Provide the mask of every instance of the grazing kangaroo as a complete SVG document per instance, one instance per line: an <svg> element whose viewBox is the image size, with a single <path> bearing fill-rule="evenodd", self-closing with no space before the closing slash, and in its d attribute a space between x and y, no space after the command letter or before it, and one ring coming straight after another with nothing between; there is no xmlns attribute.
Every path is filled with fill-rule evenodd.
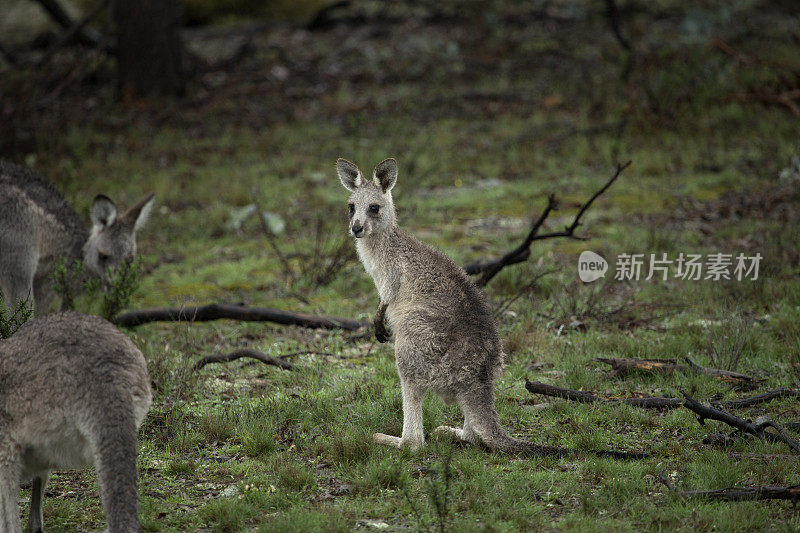
<svg viewBox="0 0 800 533"><path fill-rule="evenodd" d="M37 173L25 168L0 161L0 288L7 306L11 307L21 300L27 300L30 306L34 301L38 312L46 312L52 301L52 274L57 259L61 257L69 264L77 260L83 260L89 271L104 280L107 270L134 258L136 251L136 232L145 224L153 204L152 193L118 217L115 203L104 195L95 196L90 211L93 227L88 231L79 216L53 185Z"/></svg>
<svg viewBox="0 0 800 533"><path fill-rule="evenodd" d="M136 457L137 430L150 406L152 397L145 358L131 340L110 323L98 317L68 312L43 316L31 320L10 338L0 341L0 532L20 532L18 500L20 481L33 479L28 533L42 531L42 496L51 469L76 467L93 462L98 475L104 511L111 533L139 531Z"/></svg>
<svg viewBox="0 0 800 533"><path fill-rule="evenodd" d="M449 433L466 442L483 444L490 448L507 453L560 455L571 454L573 450L538 445L511 437L502 427L495 406L494 382L503 370L504 354L492 312L484 295L470 280L462 268L441 252L409 235L398 227L391 192L399 173L395 159L387 159L376 166L371 179L366 179L356 164L339 158L336 168L341 182L351 193L349 200L350 232L355 238L358 254L366 270L373 279L379 294L379 306L374 320L376 336L381 343L388 340L384 318L395 333L395 359L401 382L404 420L401 438L378 433L372 436L377 443L416 448L424 445L422 406L425 391L432 390L448 403L457 402L465 416L463 428L440 427L435 431ZM588 451L595 454L632 458L641 455L621 452Z"/></svg>

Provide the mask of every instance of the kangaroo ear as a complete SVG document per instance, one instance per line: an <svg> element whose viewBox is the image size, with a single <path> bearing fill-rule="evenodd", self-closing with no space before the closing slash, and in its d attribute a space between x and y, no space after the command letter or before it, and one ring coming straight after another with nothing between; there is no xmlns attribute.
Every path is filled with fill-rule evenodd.
<svg viewBox="0 0 800 533"><path fill-rule="evenodd" d="M364 180L363 175L359 168L353 163L340 157L337 161L337 170L339 178L344 187L351 192L362 185Z"/></svg>
<svg viewBox="0 0 800 533"><path fill-rule="evenodd" d="M98 194L94 199L90 209L90 218L95 226L106 227L110 226L116 220L117 214L117 208L115 204L111 199L104 195Z"/></svg>
<svg viewBox="0 0 800 533"><path fill-rule="evenodd" d="M396 183L398 172L397 164L396 160L392 158L387 158L376 166L373 173L373 180L376 185L380 186L384 193L390 191Z"/></svg>
<svg viewBox="0 0 800 533"><path fill-rule="evenodd" d="M154 197L155 193L151 193L136 204L128 209L122 216L121 219L128 224L132 224L135 232L143 227L151 213L154 202Z"/></svg>

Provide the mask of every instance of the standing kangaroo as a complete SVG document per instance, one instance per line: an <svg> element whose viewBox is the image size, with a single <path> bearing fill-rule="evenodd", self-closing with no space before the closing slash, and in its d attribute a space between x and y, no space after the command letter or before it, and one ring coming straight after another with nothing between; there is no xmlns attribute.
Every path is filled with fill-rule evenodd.
<svg viewBox="0 0 800 533"><path fill-rule="evenodd" d="M42 497L50 469L76 467L93 462L98 475L104 511L111 533L139 531L136 456L137 430L150 406L152 397L145 359L133 342L110 323L98 317L69 312L38 317L30 321L8 339L0 341L0 532L20 532L18 500L20 481L33 479L28 533L42 531Z"/></svg>
<svg viewBox="0 0 800 533"><path fill-rule="evenodd" d="M104 280L108 269L133 260L136 252L136 233L145 223L153 205L153 193L148 196L119 216L114 202L104 195L95 196L90 211L93 227L88 231L79 216L52 184L39 175L25 168L0 161L0 290L8 307L14 307L21 299L36 304L38 312L46 312L52 301L52 274L56 262L61 256L68 265L77 260L83 260L89 271Z"/></svg>
<svg viewBox="0 0 800 533"><path fill-rule="evenodd" d="M509 453L558 455L571 454L573 450L538 445L511 437L502 427L495 407L494 382L503 370L504 354L492 312L484 295L471 281L461 267L441 252L409 235L398 227L391 192L398 175L397 162L388 158L376 166L371 179L366 179L356 165L341 158L337 162L338 177L351 194L349 199L350 233L355 237L358 254L366 270L373 279L379 294L379 306L374 320L376 336L381 343L388 340L384 318L395 333L395 360L401 382L404 420L401 438L378 433L372 436L377 443L416 448L424 445L422 406L425 391L432 390L447 403L457 402L464 415L463 429L441 426L435 431L454 434L459 439L472 443L482 443L491 449ZM642 456L622 452L588 451L595 454L631 458Z"/></svg>

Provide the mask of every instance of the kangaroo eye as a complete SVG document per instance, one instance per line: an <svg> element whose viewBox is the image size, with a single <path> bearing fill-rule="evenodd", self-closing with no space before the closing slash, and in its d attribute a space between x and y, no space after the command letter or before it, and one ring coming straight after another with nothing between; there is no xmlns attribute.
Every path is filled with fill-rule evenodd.
<svg viewBox="0 0 800 533"><path fill-rule="evenodd" d="M373 204L369 206L369 212L373 214L377 214L379 212L380 206L376 204Z"/></svg>
<svg viewBox="0 0 800 533"><path fill-rule="evenodd" d="M355 208L354 204L350 203L349 205L348 203L349 212L351 215L354 214L355 210Z"/></svg>

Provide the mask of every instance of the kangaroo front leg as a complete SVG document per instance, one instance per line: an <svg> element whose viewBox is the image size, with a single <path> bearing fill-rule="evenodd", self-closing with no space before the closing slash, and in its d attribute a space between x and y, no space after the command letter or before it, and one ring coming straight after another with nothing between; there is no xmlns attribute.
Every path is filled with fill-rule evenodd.
<svg viewBox="0 0 800 533"><path fill-rule="evenodd" d="M402 434L400 438L380 433L373 434L373 438L376 443L383 444L392 445L397 447L408 446L415 450L425 445L422 414L422 405L424 397L424 389L420 388L405 380L401 381L403 400L403 414L404 420Z"/></svg>
<svg viewBox="0 0 800 533"><path fill-rule="evenodd" d="M384 343L388 342L391 336L385 325L385 313L387 308L387 304L379 300L378 308L373 320L373 326L376 338L379 342Z"/></svg>
<svg viewBox="0 0 800 533"><path fill-rule="evenodd" d="M0 531L7 532L21 532L18 500L21 469L21 458L16 447L7 438L4 443L3 434L7 427L0 427Z"/></svg>
<svg viewBox="0 0 800 533"><path fill-rule="evenodd" d="M47 473L34 477L32 484L29 516L27 533L41 533L43 529L42 502L45 487L49 473Z"/></svg>

